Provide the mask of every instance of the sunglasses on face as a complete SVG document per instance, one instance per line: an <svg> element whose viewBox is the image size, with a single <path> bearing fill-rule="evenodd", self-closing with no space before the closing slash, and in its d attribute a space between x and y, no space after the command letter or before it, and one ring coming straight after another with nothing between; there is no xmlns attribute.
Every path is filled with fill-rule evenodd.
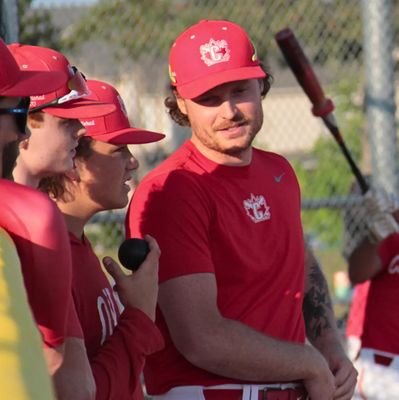
<svg viewBox="0 0 399 400"><path fill-rule="evenodd" d="M67 84L70 92L63 96L55 99L49 102L36 107L31 108L30 111L32 113L40 111L45 108L65 103L82 98L87 96L91 93L86 83L86 79L84 75L74 66L72 66L72 70L73 74L69 80Z"/></svg>
<svg viewBox="0 0 399 400"><path fill-rule="evenodd" d="M29 112L30 98L26 97L21 99L17 106L12 108L0 108L0 116L5 114L14 116L18 130L22 134L26 134L26 128L28 113Z"/></svg>

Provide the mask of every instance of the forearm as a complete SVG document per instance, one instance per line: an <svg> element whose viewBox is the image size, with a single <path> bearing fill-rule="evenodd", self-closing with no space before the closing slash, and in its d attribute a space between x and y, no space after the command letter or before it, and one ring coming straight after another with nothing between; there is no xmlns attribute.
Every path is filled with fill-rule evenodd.
<svg viewBox="0 0 399 400"><path fill-rule="evenodd" d="M94 400L96 391L95 384L87 356L83 339L70 337L65 340L65 352L63 362L61 366L56 372L53 377L56 394L58 400Z"/></svg>
<svg viewBox="0 0 399 400"><path fill-rule="evenodd" d="M349 275L350 279L353 284L361 283L371 279L381 271L381 261L378 254L377 249L377 244L370 243L370 242L366 237L354 251L353 251L348 260L349 268L348 267Z"/></svg>
<svg viewBox="0 0 399 400"><path fill-rule="evenodd" d="M96 400L104 400L120 398L122 399L132 397L140 383L139 379L143 368L146 356L160 349L163 345L163 340L159 331L151 320L142 312L136 309L129 308L124 311L113 334L103 345L96 356L91 360L91 365L97 388Z"/></svg>
<svg viewBox="0 0 399 400"><path fill-rule="evenodd" d="M305 281L305 292L303 304L303 313L305 322L307 337L311 344L314 346L324 355L333 351L338 351L343 352L343 349L332 308L331 301L326 280L316 260L310 252L307 258L307 273Z"/></svg>
<svg viewBox="0 0 399 400"><path fill-rule="evenodd" d="M194 365L215 374L245 381L288 381L305 379L314 375L321 362L321 357L314 349L304 344L281 341L265 335L237 321L221 318L217 321L208 321L207 327L203 331L199 331L191 338L179 338L175 341L180 352Z"/></svg>

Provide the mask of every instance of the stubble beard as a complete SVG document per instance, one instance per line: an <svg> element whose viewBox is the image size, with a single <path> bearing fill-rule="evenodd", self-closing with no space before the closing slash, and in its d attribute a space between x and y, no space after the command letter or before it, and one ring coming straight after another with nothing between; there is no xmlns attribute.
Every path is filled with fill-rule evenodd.
<svg viewBox="0 0 399 400"><path fill-rule="evenodd" d="M230 147L224 146L216 141L213 142L214 150L221 153L225 154L229 156L238 157L245 152L251 147L254 140L260 130L262 126L263 120L263 112L256 120L256 124L252 125L249 133L245 138L244 142L242 144Z"/></svg>

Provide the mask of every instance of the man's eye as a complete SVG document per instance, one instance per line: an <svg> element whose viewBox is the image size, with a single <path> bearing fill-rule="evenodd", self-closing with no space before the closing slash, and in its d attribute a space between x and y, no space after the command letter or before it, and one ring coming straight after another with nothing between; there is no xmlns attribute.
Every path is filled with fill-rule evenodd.
<svg viewBox="0 0 399 400"><path fill-rule="evenodd" d="M200 104L215 104L220 100L215 96L207 96L199 99L196 101Z"/></svg>

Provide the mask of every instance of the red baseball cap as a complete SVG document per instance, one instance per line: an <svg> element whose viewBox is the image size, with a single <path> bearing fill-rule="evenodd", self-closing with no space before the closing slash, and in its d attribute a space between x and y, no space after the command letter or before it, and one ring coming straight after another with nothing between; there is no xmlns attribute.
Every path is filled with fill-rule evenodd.
<svg viewBox="0 0 399 400"><path fill-rule="evenodd" d="M12 54L7 47L7 46L0 38L0 58L1 62L0 75L0 96L21 97L28 97L32 95L40 94L44 91L51 91L55 90L66 83L67 78L64 73L59 72L37 71L31 70L29 71L21 70Z"/></svg>
<svg viewBox="0 0 399 400"><path fill-rule="evenodd" d="M142 129L132 127L129 122L127 112L123 100L115 88L108 83L96 80L88 80L87 84L91 92L89 99L115 105L116 110L110 114L100 117L92 118L88 115L80 118L81 123L86 127L86 136L89 136L96 140L118 145L127 144L141 144L159 141L166 136L163 134Z"/></svg>
<svg viewBox="0 0 399 400"><path fill-rule="evenodd" d="M32 112L41 110L52 115L63 118L78 119L84 116L90 116L95 117L109 114L115 110L115 105L103 103L86 98L90 93L84 77L76 68L71 66L68 60L64 55L57 51L52 49L38 46L24 45L15 43L8 46L15 58L20 68L27 71L31 70L56 71L63 74L66 83L57 89L48 93L42 93L31 97L30 109Z"/></svg>
<svg viewBox="0 0 399 400"><path fill-rule="evenodd" d="M243 28L231 22L223 20L203 20L190 27L178 36L171 48L169 55L169 73L172 84L183 98L192 99L221 84L239 80L262 78L266 76L260 65L254 46Z"/></svg>

